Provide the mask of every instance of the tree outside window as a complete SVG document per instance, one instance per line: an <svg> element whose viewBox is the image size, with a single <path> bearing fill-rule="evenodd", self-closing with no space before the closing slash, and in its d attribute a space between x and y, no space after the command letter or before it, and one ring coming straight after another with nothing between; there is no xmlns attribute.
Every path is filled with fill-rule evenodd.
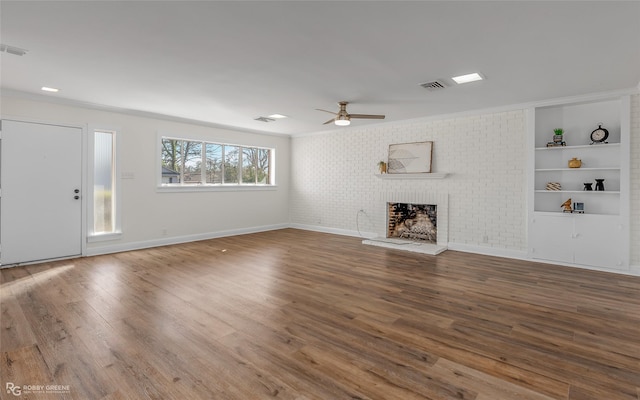
<svg viewBox="0 0 640 400"><path fill-rule="evenodd" d="M240 146L234 145L169 138L161 138L162 185L218 185L222 184L253 185L271 185L271 165L272 149Z"/></svg>

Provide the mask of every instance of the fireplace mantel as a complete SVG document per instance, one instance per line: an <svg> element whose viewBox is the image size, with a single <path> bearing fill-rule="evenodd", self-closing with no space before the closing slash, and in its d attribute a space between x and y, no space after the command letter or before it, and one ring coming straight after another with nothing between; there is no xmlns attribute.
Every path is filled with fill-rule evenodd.
<svg viewBox="0 0 640 400"><path fill-rule="evenodd" d="M413 173L401 174L396 173L392 174L375 174L376 177L380 179L441 179L445 178L450 174L446 173Z"/></svg>

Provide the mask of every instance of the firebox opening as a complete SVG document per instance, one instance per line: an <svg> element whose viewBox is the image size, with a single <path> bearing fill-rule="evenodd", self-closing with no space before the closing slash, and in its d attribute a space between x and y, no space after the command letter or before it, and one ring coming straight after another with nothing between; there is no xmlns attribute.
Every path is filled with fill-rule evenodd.
<svg viewBox="0 0 640 400"><path fill-rule="evenodd" d="M437 244L437 206L435 205L400 203L387 203L388 207L387 216L388 225L387 234L387 238L396 238Z"/></svg>

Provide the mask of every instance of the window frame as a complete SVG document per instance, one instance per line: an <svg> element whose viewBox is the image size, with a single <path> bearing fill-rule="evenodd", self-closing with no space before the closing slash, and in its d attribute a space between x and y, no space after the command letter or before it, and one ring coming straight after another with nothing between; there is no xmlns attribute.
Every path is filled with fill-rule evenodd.
<svg viewBox="0 0 640 400"><path fill-rule="evenodd" d="M159 132L157 136L156 179L156 190L159 192L189 192L212 191L248 191L275 190L277 187L275 179L275 167L276 148L272 147L231 143L226 141L196 138L179 135L164 134ZM201 168L200 173L201 177L199 183L162 183L163 140L177 140L201 143ZM270 183L242 183L242 173L243 149L250 148L258 150L269 150L268 174ZM206 158L206 148L208 144L221 146L222 162L221 175L222 183L207 183ZM225 171L224 168L227 146L232 146L238 148L238 181L230 183L224 182Z"/></svg>
<svg viewBox="0 0 640 400"><path fill-rule="evenodd" d="M120 143L121 129L118 127L99 125L89 125L87 130L88 134L87 147L88 145L87 156L87 239L88 243L113 240L120 239L122 235L121 214L121 183L120 160ZM112 206L113 230L109 232L95 232L95 198L94 194L95 160L95 138L96 132L109 133L113 135L112 144L112 163L113 185Z"/></svg>

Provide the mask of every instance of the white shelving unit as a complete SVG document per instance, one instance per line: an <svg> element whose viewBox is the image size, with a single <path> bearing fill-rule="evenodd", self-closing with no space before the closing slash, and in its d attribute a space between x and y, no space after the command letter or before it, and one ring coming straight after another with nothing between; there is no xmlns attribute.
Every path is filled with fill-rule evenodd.
<svg viewBox="0 0 640 400"><path fill-rule="evenodd" d="M530 145L529 224L529 255L534 258L606 270L628 270L629 262L629 144L630 105L628 95L618 97L549 105L532 109L529 127L531 135ZM608 143L591 144L590 134L600 124L609 131ZM545 147L552 140L554 128L564 128L566 146ZM561 205L570 198L571 203L584 203L584 213L563 213ZM582 161L582 168L568 168L568 161L575 157ZM561 191L545 190L548 182L560 183ZM605 191L595 191L596 179L603 179ZM592 183L593 191L584 191L584 183Z"/></svg>
<svg viewBox="0 0 640 400"><path fill-rule="evenodd" d="M620 129L616 127L617 135L609 134L615 142L610 141L606 144L583 145L556 147L535 147L535 201L535 211L544 211L548 212L561 211L560 204L570 197L573 202L584 203L586 211L591 214L619 215L620 178L621 174L620 161L621 148L619 135ZM595 179L604 179L605 191L584 191L584 183L591 183L595 190ZM568 168L568 160L575 157L582 160L582 168ZM559 182L563 189L559 191L550 191L545 189L547 182ZM582 135L588 138L590 133L587 128Z"/></svg>

